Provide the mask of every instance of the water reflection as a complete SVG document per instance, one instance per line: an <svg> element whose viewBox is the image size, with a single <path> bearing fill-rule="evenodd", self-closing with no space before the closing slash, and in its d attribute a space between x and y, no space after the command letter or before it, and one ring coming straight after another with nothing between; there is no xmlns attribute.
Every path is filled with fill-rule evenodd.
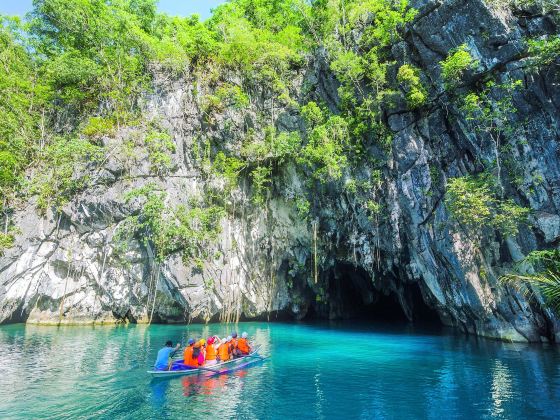
<svg viewBox="0 0 560 420"><path fill-rule="evenodd" d="M171 382L166 379L155 379L150 382L151 393L150 395L151 399L150 403L151 403L154 410L158 412L162 412L165 407L166 401L166 395L168 391Z"/></svg>
<svg viewBox="0 0 560 420"><path fill-rule="evenodd" d="M200 417L209 415L230 418L258 419L303 417L317 419L340 418L509 418L553 418L560 406L560 357L556 347L548 346L513 345L455 335L396 330L368 325L299 325L248 323L239 325L141 326L92 328L13 326L0 327L0 418L10 417L14 413L27 418L47 417L60 418L85 417L120 418ZM146 373L153 363L157 352L167 340L184 341L189 337L229 334L234 328L239 332L247 330L256 343L262 345L262 353L273 356L267 361L226 375L209 374L153 381Z"/></svg>

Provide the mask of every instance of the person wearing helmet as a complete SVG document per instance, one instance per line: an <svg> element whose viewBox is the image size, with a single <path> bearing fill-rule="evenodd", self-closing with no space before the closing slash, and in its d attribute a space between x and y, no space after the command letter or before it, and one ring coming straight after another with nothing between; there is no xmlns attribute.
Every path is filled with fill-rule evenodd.
<svg viewBox="0 0 560 420"><path fill-rule="evenodd" d="M239 355L246 355L250 353L251 351L251 347L248 342L248 334L245 332L243 332L241 337L238 341L237 346L237 351Z"/></svg>
<svg viewBox="0 0 560 420"><path fill-rule="evenodd" d="M227 337L229 338L224 338L221 343L218 349L218 356L221 362L225 362L231 359L231 349L230 344L231 340L231 336Z"/></svg>
<svg viewBox="0 0 560 420"><path fill-rule="evenodd" d="M198 344L198 348L195 356L195 345L197 344L194 339L188 339L188 345L185 350L183 356L183 364L189 367L194 368L198 368L198 356L200 352L200 344Z"/></svg>
<svg viewBox="0 0 560 420"><path fill-rule="evenodd" d="M171 364L170 359L180 347L180 343L177 343L174 348L171 340L166 342L165 347L159 350L157 356L156 361L154 365L154 370L169 370Z"/></svg>
<svg viewBox="0 0 560 420"><path fill-rule="evenodd" d="M217 359L217 351L215 346L214 345L215 341L215 337L209 337L206 342L207 345L206 348L205 365L209 366L210 365L215 365L217 362L216 357Z"/></svg>

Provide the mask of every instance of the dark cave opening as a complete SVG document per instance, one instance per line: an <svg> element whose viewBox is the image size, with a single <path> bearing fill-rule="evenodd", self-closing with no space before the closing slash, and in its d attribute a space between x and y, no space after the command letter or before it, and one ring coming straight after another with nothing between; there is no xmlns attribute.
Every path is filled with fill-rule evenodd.
<svg viewBox="0 0 560 420"><path fill-rule="evenodd" d="M368 273L364 269L345 263L338 263L328 274L328 284L326 292L327 298L325 302L317 302L308 315L315 317L344 320L376 321L385 323L398 324L414 323L420 325L441 325L440 319L436 311L425 303L418 282L402 282L394 278L376 279L375 285ZM394 290L396 285L398 291Z"/></svg>

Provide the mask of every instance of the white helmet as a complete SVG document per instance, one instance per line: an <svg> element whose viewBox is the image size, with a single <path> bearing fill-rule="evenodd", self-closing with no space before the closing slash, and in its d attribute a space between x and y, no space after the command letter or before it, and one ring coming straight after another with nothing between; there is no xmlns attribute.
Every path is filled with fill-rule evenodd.
<svg viewBox="0 0 560 420"><path fill-rule="evenodd" d="M242 338L246 339L248 336L247 332L243 332L242 334Z"/></svg>

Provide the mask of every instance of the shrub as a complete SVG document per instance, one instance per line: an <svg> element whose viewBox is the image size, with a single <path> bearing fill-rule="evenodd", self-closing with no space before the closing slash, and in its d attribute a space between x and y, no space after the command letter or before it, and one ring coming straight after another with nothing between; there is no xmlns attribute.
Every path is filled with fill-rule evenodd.
<svg viewBox="0 0 560 420"><path fill-rule="evenodd" d="M537 67L542 67L550 65L560 60L560 35L549 38L541 39L532 39L527 42L529 46L528 51L531 57L531 65Z"/></svg>
<svg viewBox="0 0 560 420"><path fill-rule="evenodd" d="M469 69L477 68L477 61L472 56L467 45L463 44L452 51L451 52L446 59L440 62L440 64L442 71L442 76L446 84L452 85L458 83L465 72Z"/></svg>
<svg viewBox="0 0 560 420"><path fill-rule="evenodd" d="M270 168L263 166L257 166L251 173L251 177L253 184L253 202L258 205L264 204L266 198L265 195L268 190L271 183L271 179L270 177L272 172Z"/></svg>
<svg viewBox="0 0 560 420"><path fill-rule="evenodd" d="M180 254L185 264L189 264L198 259L208 257L208 251L210 246L217 238L221 230L220 222L225 213L222 207L211 205L205 206L194 199L187 205L170 206L167 202L167 194L159 189L155 184L148 184L143 187L130 191L125 196L125 202L129 203L136 198L142 200L142 206L138 214L129 217L120 225L115 238L118 246L123 246L129 236L135 236L142 240L145 244L153 247L155 255L157 261L162 262L173 254Z"/></svg>
<svg viewBox="0 0 560 420"><path fill-rule="evenodd" d="M90 117L82 130L83 134L89 137L97 137L106 135L110 135L114 133L115 123L112 118L94 117Z"/></svg>
<svg viewBox="0 0 560 420"><path fill-rule="evenodd" d="M299 196L298 196L295 201L298 214L303 218L307 218L309 216L310 208L310 202L306 198Z"/></svg>
<svg viewBox="0 0 560 420"><path fill-rule="evenodd" d="M7 249L12 247L15 241L15 236L11 233L0 233L0 256L4 254L2 253Z"/></svg>
<svg viewBox="0 0 560 420"><path fill-rule="evenodd" d="M54 206L58 210L76 194L87 186L90 176L87 170L88 165L96 165L100 162L103 155L103 148L92 144L87 140L72 138L57 137L50 145L46 147L41 157L42 166L33 179L31 193L38 195L38 208L44 212L49 206Z"/></svg>
<svg viewBox="0 0 560 420"><path fill-rule="evenodd" d="M427 98L427 94L426 90L422 84L419 75L419 70L411 65L405 64L399 68L397 76L398 82L402 84L406 93L406 99L408 106L412 109L418 108L426 103Z"/></svg>
<svg viewBox="0 0 560 420"><path fill-rule="evenodd" d="M151 166L151 171L159 175L167 174L173 167L172 159L170 154L175 152L175 145L171 137L168 133L157 131L151 131L146 135L145 144L147 148L149 161Z"/></svg>
<svg viewBox="0 0 560 420"><path fill-rule="evenodd" d="M486 227L496 229L505 236L513 236L517 234L519 224L527 220L529 210L516 204L511 200L502 200L498 199L490 178L486 173L476 176L466 176L451 179L447 186L445 203L453 218L470 231L477 231Z"/></svg>

